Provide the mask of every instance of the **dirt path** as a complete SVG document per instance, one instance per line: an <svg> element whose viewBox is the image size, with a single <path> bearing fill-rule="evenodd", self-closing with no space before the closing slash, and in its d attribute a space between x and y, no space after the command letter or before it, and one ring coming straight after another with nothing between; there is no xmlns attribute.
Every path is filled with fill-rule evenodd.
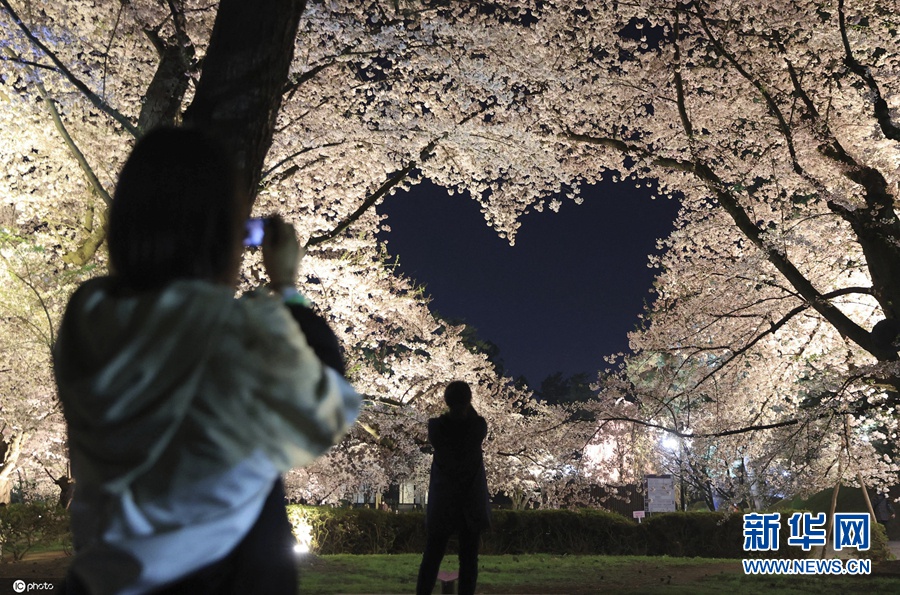
<svg viewBox="0 0 900 595"><path fill-rule="evenodd" d="M24 560L16 562L6 562L0 563L0 578L6 578L27 580L59 580L64 578L70 562L71 557L62 552L48 552L35 554L27 554Z"/></svg>

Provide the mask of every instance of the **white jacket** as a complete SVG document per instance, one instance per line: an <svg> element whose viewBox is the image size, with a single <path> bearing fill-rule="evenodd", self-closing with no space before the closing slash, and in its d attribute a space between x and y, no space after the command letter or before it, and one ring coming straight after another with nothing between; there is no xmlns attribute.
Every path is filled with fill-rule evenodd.
<svg viewBox="0 0 900 595"><path fill-rule="evenodd" d="M159 292L117 296L108 277L87 281L70 299L54 351L55 373L69 433L69 445L76 490L71 510L76 553L72 568L94 594L140 594L221 559L237 545L257 519L263 503L280 471L308 464L342 438L358 414L360 398L338 373L321 364L282 302L266 295L234 299L231 288L199 281L178 281Z"/></svg>

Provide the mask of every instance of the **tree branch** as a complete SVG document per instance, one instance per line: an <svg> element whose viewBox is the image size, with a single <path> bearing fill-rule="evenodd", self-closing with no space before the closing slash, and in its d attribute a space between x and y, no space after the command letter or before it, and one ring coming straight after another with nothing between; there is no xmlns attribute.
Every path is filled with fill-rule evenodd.
<svg viewBox="0 0 900 595"><path fill-rule="evenodd" d="M847 33L844 0L838 0L838 13L840 33L845 55L845 63L850 70L864 81L873 98L874 114L885 137L895 141L900 141L900 128L891 121L889 108L881 93L878 83L872 75L870 70L857 61L853 54Z"/></svg>
<svg viewBox="0 0 900 595"><path fill-rule="evenodd" d="M174 39L163 39L159 34L159 27L153 29L145 28L144 32L156 50L159 57L159 62L153 77L144 94L144 100L138 119L138 128L144 132L160 125L171 125L175 123L180 113L183 101L191 79L191 75L195 73L198 65L193 44L187 33L183 7L180 1L167 0L175 31Z"/></svg>
<svg viewBox="0 0 900 595"><path fill-rule="evenodd" d="M108 104L72 73L51 49L38 39L13 9L7 0L0 0L0 3L15 23L30 41L44 53L56 66L61 74L74 86L97 108L120 124L126 130L136 138L140 137L140 132L129 119Z"/></svg>
<svg viewBox="0 0 900 595"><path fill-rule="evenodd" d="M822 122L817 109L801 84L797 73L780 42L775 41L784 56L795 96L799 97L807 110L807 117L815 122L814 130L823 142L817 149L819 153L837 164L842 174L865 190L864 197L867 208L853 210L844 207L834 200L827 200L828 208L850 224L865 254L869 273L872 279L875 296L887 317L894 318L900 314L894 305L900 298L900 222L894 209L894 198L883 175L877 169L864 165L847 152L825 122ZM727 51L711 31L699 6L695 5L696 13L710 41L718 53L726 59L742 77L754 86L763 98L771 115L778 121L779 129L785 139L794 171L825 197L831 193L822 182L811 175L800 165L794 148L793 135L779 107L764 85L743 68L734 55ZM835 325L842 334L849 336L850 328L845 324L843 328ZM853 338L862 347L880 359L884 354L879 355ZM846 54L852 59L849 44L844 36ZM845 36L846 28L841 11L841 28Z"/></svg>
<svg viewBox="0 0 900 595"><path fill-rule="evenodd" d="M769 112L777 121L779 129L785 139L791 162L796 173L803 176L803 171L799 164L791 130L775 99L762 83L749 73L731 52L727 50L713 33L705 16L698 3L694 3L695 14L708 38L717 52L730 63L735 70L756 89L766 104Z"/></svg>
<svg viewBox="0 0 900 595"><path fill-rule="evenodd" d="M884 361L891 361L897 358L896 352L883 349L874 343L870 334L824 298L806 277L795 267L786 254L766 242L762 233L749 217L737 198L712 168L696 157L692 164L693 173L699 177L714 194L718 202L732 218L741 233L756 245L785 278L812 307L827 320L844 336L849 338L878 359ZM772 96L762 84L748 73L732 54L725 49L712 32L700 8L695 4L696 15L716 51L732 64L739 74L754 86L763 98L771 115L776 118L780 130L786 141L794 171L806 179L810 179L797 160L791 131L780 109ZM686 109L680 112L686 114Z"/></svg>
<svg viewBox="0 0 900 595"><path fill-rule="evenodd" d="M894 305L900 297L900 251L897 246L900 239L900 222L894 209L894 198L883 175L877 169L861 163L846 151L828 125L821 117L813 102L802 85L793 64L784 56L795 94L802 100L807 112L807 118L813 121L816 134L822 139L822 143L817 149L820 154L837 163L843 176L864 188L865 209L851 209L832 199L826 201L826 206L850 225L857 237L866 259L866 265L875 289L873 293L888 318L895 318L899 314ZM804 178L826 197L830 193L821 183L804 172ZM783 47L779 46L782 53L786 53Z"/></svg>
<svg viewBox="0 0 900 595"><path fill-rule="evenodd" d="M709 433L696 433L684 432L671 427L666 426L649 421L625 416L600 417L602 421L608 422L617 421L631 423L664 431L669 434L682 438L713 438L737 435L751 432L768 430L797 425L806 420L797 419L795 418L767 424L760 424ZM834 414L830 412L827 414L822 414L812 419L817 419L829 417Z"/></svg>
<svg viewBox="0 0 900 595"><path fill-rule="evenodd" d="M305 245L306 247L313 246L330 241L339 235L355 222L372 206L381 198L408 176L416 166L416 162L413 161L396 173L390 178L361 204L354 212L349 215L330 231L318 236L311 237ZM434 142L429 145L433 147Z"/></svg>
<svg viewBox="0 0 900 595"><path fill-rule="evenodd" d="M172 17L176 40L179 45L184 48L189 49L190 56L194 56L194 51L193 44L187 32L187 23L183 4L183 0L167 0L167 4Z"/></svg>
<svg viewBox="0 0 900 595"><path fill-rule="evenodd" d="M711 377L719 372L732 361L745 353L751 349L760 341L767 336L774 334L794 317L803 312L809 308L809 304L804 303L794 308L787 313L778 321L770 324L770 328L755 337L742 347L734 351L720 363L721 364L702 377L699 381L694 384L694 388L698 387Z"/></svg>
<svg viewBox="0 0 900 595"><path fill-rule="evenodd" d="M109 53L120 23L121 17L124 11L127 2L122 1L117 12L115 21L108 41L105 48L104 54L101 97L106 95L106 84L108 69Z"/></svg>
<svg viewBox="0 0 900 595"><path fill-rule="evenodd" d="M366 56L381 53L381 49L361 51L353 51L353 46L347 46L338 54L326 57L324 61L298 75L290 81L284 88L283 93L286 97L286 101L290 100L295 92L305 83L312 79L325 69L341 62L340 58L351 56Z"/></svg>
<svg viewBox="0 0 900 595"><path fill-rule="evenodd" d="M7 62L11 62L35 68L39 68L49 70L56 73L60 73L59 72L58 68L54 66L43 64L18 57L8 56L9 57L0 58L3 61Z"/></svg>
<svg viewBox="0 0 900 595"><path fill-rule="evenodd" d="M694 384L694 388L698 387L711 377L722 370L732 361L749 350L765 337L774 334L796 316L810 308L810 304L804 303L792 309L776 322L770 324L769 328L752 339L740 348L734 351L717 366ZM871 289L863 287L848 287L823 294L822 298L828 300L845 295L858 294L872 295ZM676 396L681 396L689 392L685 390ZM708 347L701 351L712 351Z"/></svg>
<svg viewBox="0 0 900 595"><path fill-rule="evenodd" d="M779 271L793 288L820 314L834 326L839 333L849 338L881 361L892 361L898 358L896 352L879 348L872 340L870 334L824 298L786 256L775 248L767 244L762 233L755 225L737 199L729 190L727 184L707 165L699 160L694 162L680 159L658 157L645 148L636 146L614 138L595 137L567 132L557 136L565 140L586 143L610 148L620 152L648 160L652 165L695 174L711 190L719 203L731 217L742 234L754 244Z"/></svg>
<svg viewBox="0 0 900 595"><path fill-rule="evenodd" d="M33 74L35 81L35 86L61 137L87 179L93 193L101 198L107 207L111 206L112 199L97 177L86 158L69 133L63 122L54 102L47 92L39 78ZM64 256L62 261L80 266L86 264L93 256L106 237L106 219L105 212L100 213L101 224L92 229L86 241L75 251ZM6 53L12 57L17 58L10 48L5 48Z"/></svg>
<svg viewBox="0 0 900 595"><path fill-rule="evenodd" d="M285 157L261 173L261 183L265 183L267 177L280 167L296 157L314 150L319 150L324 148L328 148L341 145L344 141L333 142L315 147L305 147ZM288 175L282 175L280 179L285 179Z"/></svg>
<svg viewBox="0 0 900 595"><path fill-rule="evenodd" d="M687 114L684 87L681 71L681 56L679 40L680 34L680 13L676 11L672 33L674 53L674 80L676 92L676 102L679 116L688 139L689 143L692 143L694 134L692 124Z"/></svg>
<svg viewBox="0 0 900 595"><path fill-rule="evenodd" d="M10 269L11 274L21 281L26 287L32 291L37 298L40 304L48 323L49 335L44 337L47 342L48 349L51 349L55 343L55 335L52 318L50 314L49 309L43 297L37 289L32 283L16 272ZM37 326L34 328L43 334Z"/></svg>
<svg viewBox="0 0 900 595"><path fill-rule="evenodd" d="M324 234L310 238L306 243L306 247L317 245L331 240L338 236L357 220L382 197L406 178L418 165L431 157L438 143L446 138L450 134L446 132L433 140L419 152L418 159L410 162L378 188L374 193L364 200L360 207L344 219L332 230ZM486 103L460 121L457 125L461 126L473 118L481 114L494 105L493 103Z"/></svg>
<svg viewBox="0 0 900 595"><path fill-rule="evenodd" d="M69 253L63 256L63 262L77 266L85 266L93 257L106 238L107 220L106 212L101 210L99 217L99 224L84 227L89 232L88 236L75 251ZM94 209L93 205L91 205L89 213Z"/></svg>
<svg viewBox="0 0 900 595"><path fill-rule="evenodd" d="M695 172L714 193L719 203L730 215L740 231L758 247L798 293L842 335L849 338L878 359L884 361L891 361L897 358L897 353L885 350L876 345L868 332L852 320L826 299L783 253L766 243L761 232L751 220L734 195L728 191L724 182L704 163L696 163Z"/></svg>
<svg viewBox="0 0 900 595"><path fill-rule="evenodd" d="M609 148L621 153L647 160L653 165L665 168L688 173L694 173L694 164L690 161L684 159L661 157L647 149L615 138L607 137L598 137L581 133L577 133L567 130L556 135L558 139L566 141L587 144Z"/></svg>
<svg viewBox="0 0 900 595"><path fill-rule="evenodd" d="M352 46L348 46L336 56L331 56L330 60L323 62L300 74L289 83L283 90L283 94L287 96L286 101L289 101L293 95L302 85L316 76L323 70L338 63L340 57L353 54L352 50ZM365 52L360 54L375 53L373 52Z"/></svg>
<svg viewBox="0 0 900 595"><path fill-rule="evenodd" d="M40 80L38 79L35 84L44 104L51 116L55 127L62 137L71 154L75 158L86 177L92 189L104 202L107 206L111 206L112 201L111 197L100 182L86 158L72 138L64 124L54 102L50 97Z"/></svg>

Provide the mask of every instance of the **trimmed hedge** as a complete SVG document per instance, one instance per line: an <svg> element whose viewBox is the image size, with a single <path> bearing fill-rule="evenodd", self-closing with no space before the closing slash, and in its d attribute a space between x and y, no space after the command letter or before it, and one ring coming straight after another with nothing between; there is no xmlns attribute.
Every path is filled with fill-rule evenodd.
<svg viewBox="0 0 900 595"><path fill-rule="evenodd" d="M482 554L516 554L537 553L583 555L661 555L677 557L740 558L758 557L775 558L807 558L811 553L785 545L789 531L787 520L794 511L781 511L780 550L773 552L743 552L743 515L708 512L679 512L655 514L640 525L615 513L589 509L575 510L494 510L492 529L483 534ZM422 552L425 545L425 515L421 512L396 513L362 508L356 509L313 507L290 505L287 510L296 528L301 519L311 528L311 549L320 554L393 554ZM859 552L860 556L878 560L886 559L889 554L883 528L876 523L872 525L872 548L866 552ZM455 553L455 540L451 540L448 553Z"/></svg>
<svg viewBox="0 0 900 595"><path fill-rule="evenodd" d="M398 514L366 508L336 508L289 505L287 511L296 537L308 532L300 527L305 523L311 530L311 549L320 554L390 554L423 551L425 544L425 526L424 513L416 512Z"/></svg>
<svg viewBox="0 0 900 595"><path fill-rule="evenodd" d="M722 513L708 512L674 512L653 515L644 522L647 544L647 554L686 557L738 558L743 556L743 528L742 515L732 514L727 518Z"/></svg>
<svg viewBox="0 0 900 595"><path fill-rule="evenodd" d="M495 510L492 515L493 527L483 534L482 554L522 554L533 553L587 555L663 555L677 557L741 558L757 557L776 558L807 558L810 554L797 547L787 547L786 541L789 534L788 521L794 510L781 510L780 550L773 552L743 552L743 515L708 512L679 512L656 514L640 524L613 513L592 509L575 510ZM426 540L425 515L421 512L396 513L364 508L334 508L291 505L286 508L296 536L308 539L311 550L320 554L394 554L423 552ZM33 547L50 545L68 540L68 511L46 503L35 502L0 507L0 554L18 560ZM879 523L872 523L871 549L858 555L875 560L888 559L890 554L884 529ZM449 553L455 553L455 540L451 540Z"/></svg>
<svg viewBox="0 0 900 595"><path fill-rule="evenodd" d="M620 515L598 510L586 509L576 510L497 510L493 512L493 528L484 534L482 551L486 554L509 554L542 553L583 555L592 554L617 555L639 555L644 553L643 540L639 536L639 526Z"/></svg>
<svg viewBox="0 0 900 595"><path fill-rule="evenodd" d="M743 515L739 513L728 514L712 512L677 512L658 514L649 518L645 524L647 532L648 555L664 555L678 557L735 558L806 558L809 554L799 547L786 545L786 539L789 534L788 520L794 511L776 511L781 513L780 528L779 550L763 552L746 552L742 549L744 544L743 529Z"/></svg>

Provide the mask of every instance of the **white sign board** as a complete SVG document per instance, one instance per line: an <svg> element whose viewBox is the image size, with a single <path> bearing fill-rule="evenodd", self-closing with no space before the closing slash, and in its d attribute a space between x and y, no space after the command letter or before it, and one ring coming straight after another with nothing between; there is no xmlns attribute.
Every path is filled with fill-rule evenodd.
<svg viewBox="0 0 900 595"><path fill-rule="evenodd" d="M645 511L643 510L637 510L633 511L633 518L638 519L646 518L645 517Z"/></svg>
<svg viewBox="0 0 900 595"><path fill-rule="evenodd" d="M669 512L676 511L674 478L670 475L663 475L657 476L647 475L645 479L646 494L645 499L645 510L650 513L657 512Z"/></svg>

